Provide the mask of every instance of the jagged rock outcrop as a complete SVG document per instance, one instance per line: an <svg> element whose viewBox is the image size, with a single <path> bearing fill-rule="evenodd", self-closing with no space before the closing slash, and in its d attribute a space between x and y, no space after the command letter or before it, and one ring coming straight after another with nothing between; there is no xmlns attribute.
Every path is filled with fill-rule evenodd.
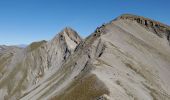
<svg viewBox="0 0 170 100"><path fill-rule="evenodd" d="M143 17L129 14L126 14L122 15L116 19L124 19L128 20L126 19L134 21L140 24L145 27L149 30L158 35L158 36L164 38L162 37L166 38L170 43L170 26L164 24L157 21L156 21Z"/></svg>
<svg viewBox="0 0 170 100"><path fill-rule="evenodd" d="M1 75L0 84L0 99L14 100L18 99L23 100L170 100L170 79L169 81L170 74L170 49L167 30L169 30L169 26L160 23L143 17L132 15L122 15L114 20L97 28L90 36L83 40L81 38L75 31L69 28L66 28L62 31L50 41L45 41L35 42L28 46L27 48L19 50L15 53L5 65L1 65L6 69ZM0 62L4 60L0 55Z"/></svg>

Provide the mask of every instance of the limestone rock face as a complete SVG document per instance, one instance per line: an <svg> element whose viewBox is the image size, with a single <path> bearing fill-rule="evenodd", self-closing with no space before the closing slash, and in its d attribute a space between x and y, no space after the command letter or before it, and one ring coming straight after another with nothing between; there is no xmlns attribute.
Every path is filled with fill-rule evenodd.
<svg viewBox="0 0 170 100"><path fill-rule="evenodd" d="M170 49L168 35L169 26L163 24L143 17L132 15L122 15L114 20L97 28L90 36L83 40L81 38L72 28L66 28L63 30L50 41L46 41L34 42L24 49L7 49L0 46L0 70L0 99L3 100L72 100L170 100Z"/></svg>

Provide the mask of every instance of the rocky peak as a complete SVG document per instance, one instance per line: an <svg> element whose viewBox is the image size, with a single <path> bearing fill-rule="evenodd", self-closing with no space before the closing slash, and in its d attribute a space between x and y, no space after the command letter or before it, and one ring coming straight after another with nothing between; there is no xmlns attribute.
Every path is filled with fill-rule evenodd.
<svg viewBox="0 0 170 100"><path fill-rule="evenodd" d="M65 42L70 49L75 49L75 48L82 40L80 36L79 36L77 32L72 29L68 27L64 28L57 36L56 35L52 41L54 41Z"/></svg>
<svg viewBox="0 0 170 100"><path fill-rule="evenodd" d="M125 20L129 19L128 20L134 21L145 27L150 31L154 32L156 34L160 37L166 37L169 42L170 40L170 26L164 24L154 20L151 20L151 19L140 16L129 14L124 14L115 19L117 20L121 19Z"/></svg>
<svg viewBox="0 0 170 100"><path fill-rule="evenodd" d="M140 16L129 14L124 14L120 16L116 19L127 19L135 21L141 24L143 24L147 26L154 26L168 28L169 30L170 26L164 24L154 20Z"/></svg>
<svg viewBox="0 0 170 100"><path fill-rule="evenodd" d="M63 29L61 33L61 35L65 36L63 37L68 37L77 44L79 44L82 39L81 38L76 31L71 28L67 27Z"/></svg>

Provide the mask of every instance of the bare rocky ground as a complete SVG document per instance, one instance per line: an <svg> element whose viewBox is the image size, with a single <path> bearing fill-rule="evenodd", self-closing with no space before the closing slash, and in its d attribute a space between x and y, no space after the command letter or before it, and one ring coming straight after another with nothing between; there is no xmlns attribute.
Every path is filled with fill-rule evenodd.
<svg viewBox="0 0 170 100"><path fill-rule="evenodd" d="M77 32L70 28L66 28L64 29L50 41L46 41L34 42L26 48L22 48L6 46L0 46L0 100L170 100L170 43L170 27L159 22L139 16L125 14L106 24L104 24L96 29L94 33L93 33L84 40L79 36Z"/></svg>

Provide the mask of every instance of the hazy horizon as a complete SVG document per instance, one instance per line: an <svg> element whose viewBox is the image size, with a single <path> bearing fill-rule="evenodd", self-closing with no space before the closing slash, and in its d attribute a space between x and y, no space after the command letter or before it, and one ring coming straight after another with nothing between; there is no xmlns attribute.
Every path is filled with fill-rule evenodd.
<svg viewBox="0 0 170 100"><path fill-rule="evenodd" d="M4 1L0 1L0 34L1 36L0 41L0 45L12 45L29 44L32 42L42 40L49 40L53 38L56 34L66 27L70 27L77 31L81 35L79 36L85 37L92 33L96 27L102 25L100 24L106 23L122 14L127 13L134 14L150 18L164 23L170 25L170 21L169 6L170 1L166 0L156 0L158 1L153 0L147 1L149 0L133 0L127 1L119 0L100 0L102 1L96 0L68 0L70 1L62 0L23 0L25 1L19 0L6 0Z"/></svg>

